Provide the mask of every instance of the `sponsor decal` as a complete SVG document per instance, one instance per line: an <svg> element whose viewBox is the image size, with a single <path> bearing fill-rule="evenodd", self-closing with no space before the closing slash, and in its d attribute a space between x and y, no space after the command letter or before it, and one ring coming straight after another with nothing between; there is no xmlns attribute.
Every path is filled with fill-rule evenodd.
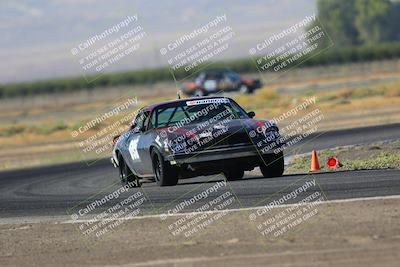
<svg viewBox="0 0 400 267"><path fill-rule="evenodd" d="M204 99L196 100L186 101L186 105L189 106L199 105L208 104L212 104L217 103L219 104L224 103L228 103L230 102L229 99L225 98L213 98L209 99Z"/></svg>

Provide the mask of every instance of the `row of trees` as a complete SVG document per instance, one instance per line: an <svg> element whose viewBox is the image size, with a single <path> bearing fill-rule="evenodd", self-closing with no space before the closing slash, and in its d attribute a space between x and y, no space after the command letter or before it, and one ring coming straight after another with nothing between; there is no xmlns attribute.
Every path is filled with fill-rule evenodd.
<svg viewBox="0 0 400 267"><path fill-rule="evenodd" d="M141 70L121 73L105 74L92 82L88 83L83 77L79 77L66 79L60 79L27 83L0 85L0 98L5 98L23 96L29 96L41 94L69 92L84 90L93 90L100 87L141 84L148 84L161 81L172 81L171 71L167 67L155 69ZM387 59L400 58L400 43L392 43L390 44L383 44L371 46L346 47L340 48L333 47L322 53L312 56L301 65L303 66L311 66L337 64L352 62L360 62ZM249 73L257 71L256 64L250 59L240 59L242 60L222 61L212 63L212 68L230 68L240 73ZM177 80L183 79L189 75L194 74L194 69L191 74L183 71L174 73Z"/></svg>
<svg viewBox="0 0 400 267"><path fill-rule="evenodd" d="M371 45L384 42L400 41L400 5L399 1L381 0L318 0L317 5L318 19L332 38L336 46L340 47L354 45Z"/></svg>

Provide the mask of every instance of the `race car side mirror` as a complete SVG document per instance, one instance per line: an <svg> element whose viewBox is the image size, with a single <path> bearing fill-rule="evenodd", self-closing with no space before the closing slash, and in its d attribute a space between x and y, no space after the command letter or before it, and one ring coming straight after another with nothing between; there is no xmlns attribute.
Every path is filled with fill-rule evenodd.
<svg viewBox="0 0 400 267"><path fill-rule="evenodd" d="M251 118L255 117L255 115L256 115L254 111L251 111L246 114Z"/></svg>
<svg viewBox="0 0 400 267"><path fill-rule="evenodd" d="M146 130L146 126L141 126L139 129L140 132L145 132Z"/></svg>
<svg viewBox="0 0 400 267"><path fill-rule="evenodd" d="M139 128L137 125L138 124L132 123L130 127L130 130L134 132L135 133L141 132L140 126Z"/></svg>

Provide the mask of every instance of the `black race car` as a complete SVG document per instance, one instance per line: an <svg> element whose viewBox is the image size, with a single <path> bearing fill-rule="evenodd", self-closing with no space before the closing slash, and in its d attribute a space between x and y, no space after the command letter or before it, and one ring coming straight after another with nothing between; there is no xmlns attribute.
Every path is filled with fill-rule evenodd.
<svg viewBox="0 0 400 267"><path fill-rule="evenodd" d="M205 96L213 93L217 93L233 91L238 91L244 94L248 94L252 93L257 89L261 87L261 83L259 79L243 79L235 72L231 70L227 69L216 69L214 70L207 70L199 73L193 82L185 83L182 86L182 90L186 95L193 96Z"/></svg>
<svg viewBox="0 0 400 267"><path fill-rule="evenodd" d="M176 185L179 179L212 174L223 173L228 181L241 179L246 171L259 166L264 177L271 177L282 176L284 169L284 162L282 149L283 141L275 124L265 120L254 120L255 112L246 112L232 99L225 97L197 97L199 98L179 99L155 104L142 108L137 114L129 130L120 136L114 138L113 154L111 160L114 165L119 171L121 181L132 186L140 186L140 179L147 177L153 177L159 186Z"/></svg>

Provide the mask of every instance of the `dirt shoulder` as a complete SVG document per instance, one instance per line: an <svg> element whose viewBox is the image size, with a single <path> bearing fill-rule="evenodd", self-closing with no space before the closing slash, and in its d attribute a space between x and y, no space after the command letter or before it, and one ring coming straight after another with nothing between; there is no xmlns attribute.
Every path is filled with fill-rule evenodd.
<svg viewBox="0 0 400 267"><path fill-rule="evenodd" d="M323 204L318 205L318 213L307 221L278 237L263 237L254 225L248 219L253 210L228 213L218 222L207 227L190 238L173 236L167 227L179 217L168 217L165 221L155 217L129 220L124 222L111 232L97 240L91 240L81 234L76 224L55 223L15 224L0 225L0 266L113 266L117 265L130 266L245 266L288 265L365 266L365 264L376 266L398 266L400 243L400 208L399 210L400 198L393 198L365 200ZM274 209L274 212L279 212L284 208Z"/></svg>

